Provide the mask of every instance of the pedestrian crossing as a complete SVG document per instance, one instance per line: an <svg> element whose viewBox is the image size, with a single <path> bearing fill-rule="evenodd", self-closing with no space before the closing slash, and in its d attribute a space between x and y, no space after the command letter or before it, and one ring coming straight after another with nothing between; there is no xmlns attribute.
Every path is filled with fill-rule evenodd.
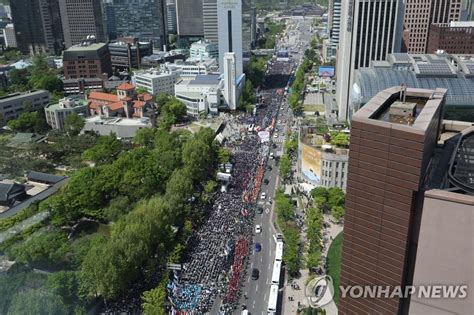
<svg viewBox="0 0 474 315"><path fill-rule="evenodd" d="M274 138L273 137L272 142L277 143L282 143L284 142L284 138L282 137L277 137L279 138Z"/></svg>

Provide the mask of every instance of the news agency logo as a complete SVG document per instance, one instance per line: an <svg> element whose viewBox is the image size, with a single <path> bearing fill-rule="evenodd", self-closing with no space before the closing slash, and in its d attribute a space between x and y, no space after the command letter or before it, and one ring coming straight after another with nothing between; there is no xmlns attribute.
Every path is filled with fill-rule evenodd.
<svg viewBox="0 0 474 315"><path fill-rule="evenodd" d="M467 297L468 289L468 285L420 285L418 286L370 286L340 286L341 298L349 297L352 298L401 298L416 297L419 299L463 299Z"/></svg>
<svg viewBox="0 0 474 315"><path fill-rule="evenodd" d="M312 279L307 285L305 289L305 295L311 308L320 308L332 302L334 295L334 287L332 278L328 275Z"/></svg>
<svg viewBox="0 0 474 315"><path fill-rule="evenodd" d="M402 298L415 297L418 299L465 299L468 295L468 285L429 285L407 286L356 286L339 286L340 298L351 298L355 299L362 298L373 298L377 299L386 298ZM333 279L327 275L325 276L316 278L311 280L305 288L305 294L308 300L310 308L321 308L333 302L334 292Z"/></svg>

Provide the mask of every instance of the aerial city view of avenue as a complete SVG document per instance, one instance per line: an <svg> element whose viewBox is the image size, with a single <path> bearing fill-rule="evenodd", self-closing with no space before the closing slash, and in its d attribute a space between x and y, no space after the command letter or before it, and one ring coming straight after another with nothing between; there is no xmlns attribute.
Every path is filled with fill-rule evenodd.
<svg viewBox="0 0 474 315"><path fill-rule="evenodd" d="M412 315L474 314L474 47L474 0L0 0L0 315L118 314L171 315L294 315L379 314Z"/></svg>

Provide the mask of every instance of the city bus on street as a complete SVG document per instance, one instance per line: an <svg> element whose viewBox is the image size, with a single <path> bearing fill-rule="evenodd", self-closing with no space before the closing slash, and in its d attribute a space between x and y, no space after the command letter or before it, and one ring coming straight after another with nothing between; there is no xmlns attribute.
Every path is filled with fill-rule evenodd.
<svg viewBox="0 0 474 315"><path fill-rule="evenodd" d="M278 285L271 285L270 290L269 300L268 304L267 315L276 315L278 298Z"/></svg>
<svg viewBox="0 0 474 315"><path fill-rule="evenodd" d="M281 266L281 261L275 261L274 263L272 277L271 284L274 285L278 285L280 280Z"/></svg>
<svg viewBox="0 0 474 315"><path fill-rule="evenodd" d="M276 241L276 249L275 260L277 261L281 261L283 256L283 243L282 241L278 241L277 243Z"/></svg>

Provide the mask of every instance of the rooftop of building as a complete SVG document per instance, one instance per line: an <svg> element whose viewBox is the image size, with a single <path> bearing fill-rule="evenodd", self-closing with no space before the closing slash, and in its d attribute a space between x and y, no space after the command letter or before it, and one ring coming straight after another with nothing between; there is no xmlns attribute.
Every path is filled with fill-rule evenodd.
<svg viewBox="0 0 474 315"><path fill-rule="evenodd" d="M442 53L439 54L411 55L404 53L389 54L386 62L372 62L371 66L366 68L361 68L356 70L352 95L352 99L356 102L363 104L367 102L380 91L395 86L402 84L410 88L427 89L434 90L437 88L443 88L447 89L446 102L446 106L471 106L474 102L474 59L474 55L453 55Z"/></svg>
<svg viewBox="0 0 474 315"><path fill-rule="evenodd" d="M176 87L191 86L207 86L211 88L213 87L217 87L221 84L220 75L216 74L211 74L209 75L198 75L192 79L190 80L182 80L176 83Z"/></svg>
<svg viewBox="0 0 474 315"><path fill-rule="evenodd" d="M149 68L151 69L144 70L134 71L134 76L138 76L148 78L150 79L162 77L166 77L172 75L174 75L174 73L167 71L162 71L161 69L153 68Z"/></svg>
<svg viewBox="0 0 474 315"><path fill-rule="evenodd" d="M187 61L177 61L174 63L168 63L165 65L170 66L211 66L217 63L217 60L214 58L196 57L194 58L189 58L185 60Z"/></svg>
<svg viewBox="0 0 474 315"><path fill-rule="evenodd" d="M70 61L78 59L92 60L93 59L100 59L99 53L107 49L108 52L108 44L104 43L85 43L76 45L69 48L63 52L63 61Z"/></svg>
<svg viewBox="0 0 474 315"><path fill-rule="evenodd" d="M390 125L382 125L388 128L394 128L395 125L400 125L411 129L404 128L405 131L417 130L422 133L427 131L432 120L437 118L435 116L444 103L443 101L446 93L446 89L437 89L433 90L408 88L404 86L397 86L381 91L375 96L358 111L354 114L353 121L369 123L377 126L376 121L387 123Z"/></svg>
<svg viewBox="0 0 474 315"><path fill-rule="evenodd" d="M86 123L97 125L104 125L127 126L141 126L146 127L150 126L150 122L149 118L133 119L118 117L112 117L108 118L99 116L95 116L87 118L86 119Z"/></svg>
<svg viewBox="0 0 474 315"><path fill-rule="evenodd" d="M442 126L442 132L427 176L425 180L425 187L428 189L436 189L447 190L464 194L474 195L474 157L474 122L448 121L444 120Z"/></svg>
<svg viewBox="0 0 474 315"><path fill-rule="evenodd" d="M85 44L80 44L72 46L66 50L65 51L65 52L84 51L95 51L100 49L108 45L105 43L83 43Z"/></svg>
<svg viewBox="0 0 474 315"><path fill-rule="evenodd" d="M17 98L26 96L30 95L45 94L43 93L49 94L48 91L44 90L30 90L32 91L23 92L19 92L13 93L3 96L0 97L0 104L3 100L4 101Z"/></svg>
<svg viewBox="0 0 474 315"><path fill-rule="evenodd" d="M87 106L87 101L82 97L65 97L67 98L63 98L57 103L50 104L45 107L50 110L55 110L73 108L84 106Z"/></svg>
<svg viewBox="0 0 474 315"><path fill-rule="evenodd" d="M474 21L451 21L449 24L450 27L474 27Z"/></svg>
<svg viewBox="0 0 474 315"><path fill-rule="evenodd" d="M191 44L191 49L198 49L203 48L216 47L217 49L217 45L209 41L205 40L200 40Z"/></svg>

